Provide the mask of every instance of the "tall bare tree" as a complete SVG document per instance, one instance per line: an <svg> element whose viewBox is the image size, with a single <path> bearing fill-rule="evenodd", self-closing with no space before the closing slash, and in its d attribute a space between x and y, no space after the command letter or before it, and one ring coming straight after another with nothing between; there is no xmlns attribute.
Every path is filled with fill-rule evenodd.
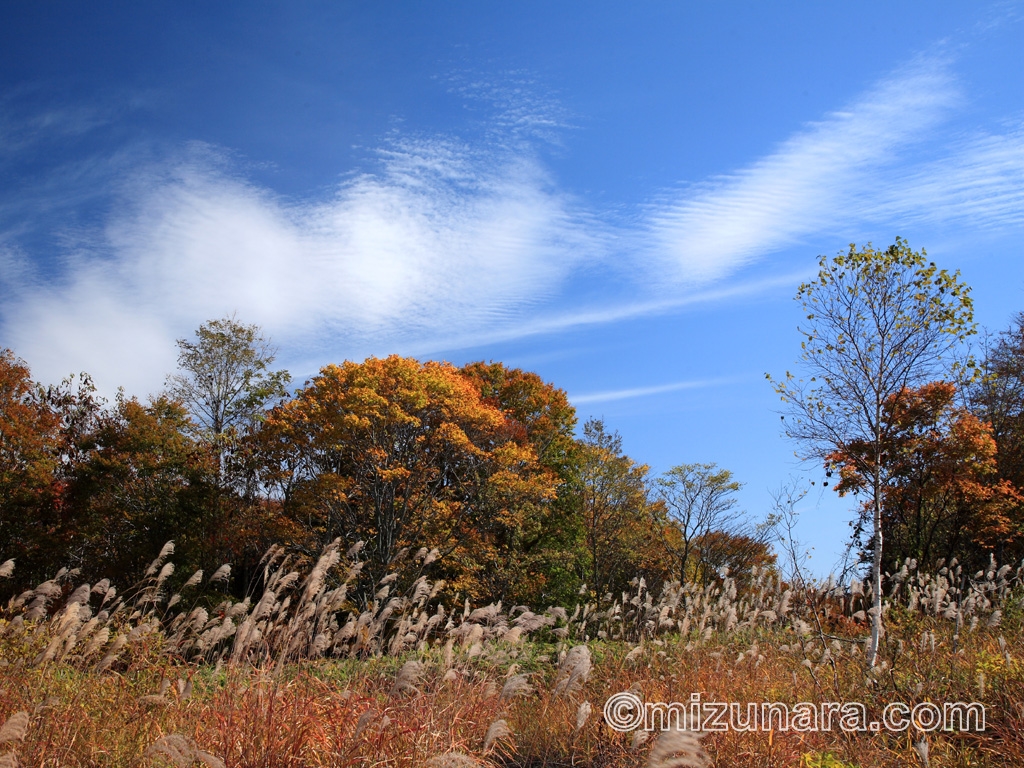
<svg viewBox="0 0 1024 768"><path fill-rule="evenodd" d="M882 629L881 594L883 540L882 525L885 490L890 478L890 461L884 450L894 429L892 404L912 388L949 374L946 362L962 342L975 331L969 288L959 282L959 273L950 274L927 261L925 251L914 252L902 238L883 251L851 245L848 252L820 258L818 278L800 286L796 296L806 315L806 325L798 328L804 337L800 362L803 378L788 374L774 386L788 407L786 434L804 445L804 457L830 465L837 453L849 454L853 443L869 446L858 454L854 471L861 475L870 503L864 506L871 518L872 589L873 603L868 666L875 666Z"/></svg>

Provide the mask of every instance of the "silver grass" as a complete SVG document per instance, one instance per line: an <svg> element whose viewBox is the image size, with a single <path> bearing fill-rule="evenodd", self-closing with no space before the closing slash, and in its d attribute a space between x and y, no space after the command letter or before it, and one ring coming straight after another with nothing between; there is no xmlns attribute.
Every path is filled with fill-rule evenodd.
<svg viewBox="0 0 1024 768"><path fill-rule="evenodd" d="M424 667L421 662L414 660L410 660L403 665L398 674L389 695L394 696L401 693L410 692L420 693L419 689L416 685L423 673Z"/></svg>
<svg viewBox="0 0 1024 768"><path fill-rule="evenodd" d="M577 709L576 722L575 729L580 730L585 725L592 711L592 707L589 701L584 700Z"/></svg>
<svg viewBox="0 0 1024 768"><path fill-rule="evenodd" d="M530 633L555 623L555 617L538 615L529 611L525 611L512 622L514 626L519 628L526 633Z"/></svg>
<svg viewBox="0 0 1024 768"><path fill-rule="evenodd" d="M110 629L106 625L97 631L90 639L81 653L82 659L87 659L98 651L102 646L106 644L110 636Z"/></svg>
<svg viewBox="0 0 1024 768"><path fill-rule="evenodd" d="M155 560L150 564L145 572L145 577L150 577L154 575L161 566L166 558L174 553L174 541L169 541L164 544Z"/></svg>
<svg viewBox="0 0 1024 768"><path fill-rule="evenodd" d="M534 692L534 687L529 683L529 674L518 674L509 678L505 683L501 691L500 697L500 701L504 702L516 697L523 696L528 696Z"/></svg>
<svg viewBox="0 0 1024 768"><path fill-rule="evenodd" d="M358 541L350 547L347 551L346 556L349 560L356 558L361 551L365 545L365 541Z"/></svg>
<svg viewBox="0 0 1024 768"><path fill-rule="evenodd" d="M578 645L570 649L559 666L554 691L554 696L570 695L580 689L588 678L591 668L591 654L586 645Z"/></svg>
<svg viewBox="0 0 1024 768"><path fill-rule="evenodd" d="M481 623L492 623L500 613L501 609L501 602L495 604L491 604L485 607L473 610L466 619L468 622Z"/></svg>
<svg viewBox="0 0 1024 768"><path fill-rule="evenodd" d="M373 717L373 712L370 710L365 710L360 716L357 721L356 727L353 734L353 738L358 738L369 725Z"/></svg>
<svg viewBox="0 0 1024 768"><path fill-rule="evenodd" d="M286 575L277 583L274 586L275 591L279 593L283 592L299 580L300 576L300 573L296 571L291 571Z"/></svg>
<svg viewBox="0 0 1024 768"><path fill-rule="evenodd" d="M493 722L489 727L485 736L484 745L484 752L489 751L495 742L499 740L512 740L514 736L512 731L508 725L507 720L500 719Z"/></svg>
<svg viewBox="0 0 1024 768"><path fill-rule="evenodd" d="M0 768L19 768L20 764L16 755L13 751L0 755Z"/></svg>
<svg viewBox="0 0 1024 768"><path fill-rule="evenodd" d="M484 630L482 626L478 624L465 623L459 629L459 633L462 638L461 643L463 647L468 647L480 641L484 635Z"/></svg>
<svg viewBox="0 0 1024 768"><path fill-rule="evenodd" d="M519 643L522 639L524 632L521 627L513 627L500 636L501 642L507 643L513 645Z"/></svg>
<svg viewBox="0 0 1024 768"><path fill-rule="evenodd" d="M186 700L191 696L193 689L193 683L191 678L187 679L179 679L177 682L177 689L179 700Z"/></svg>
<svg viewBox="0 0 1024 768"><path fill-rule="evenodd" d="M167 562L169 563L164 564L157 577L157 586L160 586L174 573L175 567L173 563Z"/></svg>
<svg viewBox="0 0 1024 768"><path fill-rule="evenodd" d="M127 642L125 635L119 633L103 658L97 665L96 670L101 673L112 665Z"/></svg>
<svg viewBox="0 0 1024 768"><path fill-rule="evenodd" d="M566 610L559 606L554 606L547 609L546 613L550 615L553 619L565 622L568 621L568 614Z"/></svg>
<svg viewBox="0 0 1024 768"><path fill-rule="evenodd" d="M929 753L929 743L923 735L922 738L913 744L914 749L922 761L924 768L929 768L930 764Z"/></svg>
<svg viewBox="0 0 1024 768"><path fill-rule="evenodd" d="M230 577L231 568L230 564L224 564L217 568L216 570L210 578L209 583L214 584L220 582L227 582Z"/></svg>
<svg viewBox="0 0 1024 768"><path fill-rule="evenodd" d="M89 601L91 593L91 586L85 582L75 589L65 602L66 607L74 604L87 604Z"/></svg>
<svg viewBox="0 0 1024 768"><path fill-rule="evenodd" d="M483 763L460 752L452 752L442 755L436 756L426 761L425 768L479 768Z"/></svg>
<svg viewBox="0 0 1024 768"><path fill-rule="evenodd" d="M411 598L413 603L418 603L429 598L431 591L431 585L425 577L420 577L415 583L413 593Z"/></svg>
<svg viewBox="0 0 1024 768"><path fill-rule="evenodd" d="M15 713L9 717L0 729L0 744L17 741L19 742L23 740L26 734L29 722L29 713L23 710Z"/></svg>
<svg viewBox="0 0 1024 768"><path fill-rule="evenodd" d="M689 730L669 730L661 733L657 739L651 751L648 762L649 768L706 768L711 765L710 759L700 743L701 735Z"/></svg>
<svg viewBox="0 0 1024 768"><path fill-rule="evenodd" d="M144 756L151 759L159 757L179 768L190 768L196 761L209 768L225 768L225 762L210 753L200 749L196 743L187 737L177 734L168 734L155 742L146 749Z"/></svg>

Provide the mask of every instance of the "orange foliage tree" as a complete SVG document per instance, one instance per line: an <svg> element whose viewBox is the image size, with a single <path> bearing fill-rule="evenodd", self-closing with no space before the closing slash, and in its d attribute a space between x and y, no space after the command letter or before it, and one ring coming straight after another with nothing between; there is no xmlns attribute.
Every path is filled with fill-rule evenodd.
<svg viewBox="0 0 1024 768"><path fill-rule="evenodd" d="M998 479L995 442L989 425L955 404L956 386L947 382L934 382L915 389L907 388L885 399L885 420L889 425L879 454L867 440L854 440L828 457L841 476L835 489L841 494L865 491L868 482L864 467L870 467L876 456L888 466L888 481L883 490L883 531L886 543L885 564L892 571L907 557L916 559L923 565L932 566L939 558L969 560L984 566L990 552L997 552L1022 534L1022 522L1015 513L1022 500L1017 490L1009 481Z"/></svg>
<svg viewBox="0 0 1024 768"><path fill-rule="evenodd" d="M0 558L16 560L15 583L22 585L34 584L52 575L67 558L76 530L76 509L67 503L68 480L74 468L84 455L83 438L93 427L102 405L88 376L70 377L57 386L42 387L31 380L29 368L8 349L0 352Z"/></svg>
<svg viewBox="0 0 1024 768"><path fill-rule="evenodd" d="M1018 488L1024 488L1024 313L1018 313L1010 327L996 337L987 346L982 362L982 375L975 379L968 390L970 408L981 420L991 424L993 437L996 443L999 477L1012 483ZM1007 560L1022 557L1024 548L1019 544L1007 553ZM1024 518L1024 503L1016 513Z"/></svg>
<svg viewBox="0 0 1024 768"><path fill-rule="evenodd" d="M507 531L514 538L504 539L498 552L502 560L485 569L494 583L492 593L512 596L518 602L533 604L570 601L580 587L576 564L583 531L574 512L571 493L577 446L574 436L576 413L564 391L546 382L538 375L495 362L475 362L459 370L477 388L484 403L499 408L504 414L515 440L528 442L537 455L537 472L544 474L543 482L555 489L555 494L546 494L523 515L521 525ZM496 582L516 585L509 589Z"/></svg>
<svg viewBox="0 0 1024 768"><path fill-rule="evenodd" d="M54 480L54 474L59 463L60 417L49 406L31 379L28 367L9 350L0 350L0 562L13 557L17 562L19 573L44 550L47 537L52 534L39 515L43 509L52 509L58 502Z"/></svg>
<svg viewBox="0 0 1024 768"><path fill-rule="evenodd" d="M514 540L530 512L555 492L549 473L538 471L536 453L524 434L500 409L483 401L478 388L450 364L392 357L326 366L295 398L270 411L260 437L273 457L274 480L286 514L305 528L311 550L339 536L350 542L365 541L367 583L363 596L367 600L376 582L412 547L438 548L454 587L477 597L496 597L491 568L500 564L503 541Z"/></svg>

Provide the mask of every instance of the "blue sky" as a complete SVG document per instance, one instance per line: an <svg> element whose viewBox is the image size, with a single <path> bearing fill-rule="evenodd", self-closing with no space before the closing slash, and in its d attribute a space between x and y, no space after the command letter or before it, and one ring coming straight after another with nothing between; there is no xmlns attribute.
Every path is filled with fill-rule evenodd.
<svg viewBox="0 0 1024 768"><path fill-rule="evenodd" d="M175 339L228 312L263 326L281 349L280 362L301 381L329 362L397 353L461 363L488 358L535 371L568 391L582 419L596 415L622 434L627 453L659 472L681 462L716 462L745 483L741 502L755 516L768 510L771 491L792 475L819 481L803 506L800 534L824 573L843 547L852 503L820 489L820 472L800 466L779 430L778 401L763 376L793 367L799 351L795 289L814 270L818 255L869 241L887 246L898 234L973 285L977 320L988 329L1001 330L1024 303L1024 3L472 3L54 3L0 9L0 346L12 347L44 382L88 370L105 393L153 394L175 366Z"/></svg>

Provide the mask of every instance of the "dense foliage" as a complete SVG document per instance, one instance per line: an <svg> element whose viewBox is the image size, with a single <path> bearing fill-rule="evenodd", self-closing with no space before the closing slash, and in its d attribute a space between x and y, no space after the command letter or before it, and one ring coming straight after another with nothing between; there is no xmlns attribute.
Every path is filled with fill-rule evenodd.
<svg viewBox="0 0 1024 768"><path fill-rule="evenodd" d="M202 325L194 342L179 341L181 372L168 378L169 391L145 403L122 396L109 405L96 398L88 379L47 390L31 381L28 368L9 351L3 355L3 524L0 528L0 556L18 562L14 586L37 584L67 564L91 580L137 578L164 542L174 538L183 572L232 564L231 588L239 596L261 584L260 555L279 544L294 563L310 562L335 539L360 543L361 572L349 597L364 606L376 598L379 578L421 550L420 569L445 583L437 589L473 600L535 605L569 601L582 592L607 603L638 575L657 587L693 570L705 583L723 568L772 563L767 544L729 520L708 520L697 536L683 531L678 503L671 514L647 469L622 453L620 437L593 420L576 437L576 414L564 392L532 373L490 362L457 367L395 356L328 366L293 394L285 393L286 372L272 370L273 352L257 328L228 318ZM728 499L739 486L734 483L720 489Z"/></svg>

